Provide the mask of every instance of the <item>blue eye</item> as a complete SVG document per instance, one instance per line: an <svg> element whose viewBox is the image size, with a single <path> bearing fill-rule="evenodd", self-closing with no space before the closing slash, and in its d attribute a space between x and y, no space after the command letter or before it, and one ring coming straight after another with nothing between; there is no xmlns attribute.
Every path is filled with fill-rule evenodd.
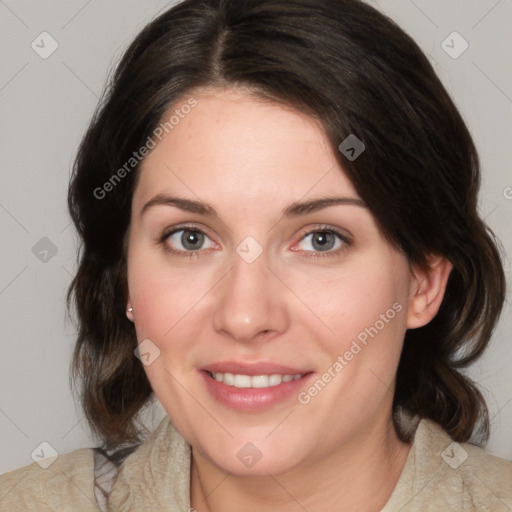
<svg viewBox="0 0 512 512"><path fill-rule="evenodd" d="M165 246L165 250L175 254L188 257L206 255L202 250L211 249L217 247L215 243L200 229L196 227L181 226L173 229L163 234L159 241ZM321 227L310 231L305 234L297 245L299 246L293 251L299 250L308 253L308 257L313 258L325 256L335 256L347 249L351 244L351 240L347 237L333 228L325 228Z"/></svg>
<svg viewBox="0 0 512 512"><path fill-rule="evenodd" d="M202 249L213 248L213 243L207 235L200 230L189 228L178 228L164 235L164 241L172 246L171 250L178 253L194 251L198 251ZM206 241L208 245L204 246Z"/></svg>
<svg viewBox="0 0 512 512"><path fill-rule="evenodd" d="M343 234L336 229L329 227L320 227L305 234L298 245L298 249L292 249L306 252L308 258L334 257L339 255L346 250L352 245L352 241L348 236Z"/></svg>
<svg viewBox="0 0 512 512"><path fill-rule="evenodd" d="M317 231L319 230L308 233L303 239L306 243L307 248L303 247L302 250L310 250L324 252L338 249L342 244L343 241L340 236L336 232L328 230Z"/></svg>

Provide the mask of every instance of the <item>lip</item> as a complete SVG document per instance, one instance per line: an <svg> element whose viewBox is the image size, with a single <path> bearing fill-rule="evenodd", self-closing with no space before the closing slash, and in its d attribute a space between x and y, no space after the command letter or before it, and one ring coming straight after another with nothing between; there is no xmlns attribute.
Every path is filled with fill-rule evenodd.
<svg viewBox="0 0 512 512"><path fill-rule="evenodd" d="M246 363L231 361L226 361L206 365L200 370L206 370L212 372L239 374L252 376L259 375L272 375L270 374L293 375L303 374L313 371L310 369L299 369L277 364L270 362L262 362Z"/></svg>
<svg viewBox="0 0 512 512"><path fill-rule="evenodd" d="M283 374L292 374L306 373L301 378L293 381L283 382L278 385L265 388L239 388L227 385L211 377L210 370L202 369L198 372L211 396L220 404L231 409L243 412L256 412L266 410L279 403L285 402L296 398L301 389L309 385L309 381L315 376L314 372L304 372L288 369ZM268 373L267 371L262 371L262 367L258 365L258 368L250 368L255 371L249 375L257 375ZM240 371L234 372L248 375L247 371L247 366L244 366L244 372ZM277 371L273 373L281 373L281 371ZM276 364L272 366L276 369Z"/></svg>

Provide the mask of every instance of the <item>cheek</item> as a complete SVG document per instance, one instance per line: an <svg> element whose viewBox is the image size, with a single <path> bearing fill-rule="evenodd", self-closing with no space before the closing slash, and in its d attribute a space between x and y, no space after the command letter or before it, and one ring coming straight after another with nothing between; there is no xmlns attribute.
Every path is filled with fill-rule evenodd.
<svg viewBox="0 0 512 512"><path fill-rule="evenodd" d="M386 259L382 252L374 257L354 261L328 274L316 272L295 281L296 293L316 315L295 316L302 324L301 329L314 330L317 343L326 357L322 358L323 370L335 375L331 389L336 400L349 400L378 401L387 391L387 386L391 385L395 376L406 327L407 263L397 258Z"/></svg>
<svg viewBox="0 0 512 512"><path fill-rule="evenodd" d="M348 425L347 418L357 418L361 421L392 398L392 389L401 352L406 320L404 299L406 295L400 268L385 265L381 262L368 265L356 265L339 272L336 278L323 279L317 274L297 285L297 294L308 298L307 304L321 321L316 321L313 315L309 315L309 320L301 320L303 329L314 330L317 347L323 355L319 369L319 379L326 383L324 392L322 384L304 390L300 404L306 403L312 415L323 417L328 413L326 421Z"/></svg>
<svg viewBox="0 0 512 512"><path fill-rule="evenodd" d="M173 324L169 325L169 312L174 310L175 304L169 301L172 297L167 284L164 280L158 279L154 272L148 267L139 269L135 264L131 270L131 278L129 284L130 293L138 339L149 338L158 345L160 339L163 335Z"/></svg>
<svg viewBox="0 0 512 512"><path fill-rule="evenodd" d="M128 278L131 302L133 309L138 340L149 338L162 350L167 346L171 345L175 347L173 340L179 338L178 334L186 328L199 326L198 318L202 315L202 305L201 300L212 286L212 277L207 269L199 270L196 265L194 272L187 268L186 264L174 265L164 257L148 253L134 248L130 256L128 267Z"/></svg>
<svg viewBox="0 0 512 512"><path fill-rule="evenodd" d="M316 272L307 276L296 278L294 286L296 293L324 325L324 331L330 332L336 340L345 340L355 337L376 324L379 331L391 331L390 327L393 323L400 332L402 328L402 315L398 314L398 310L405 310L403 286L403 281L391 269L382 264L366 265L359 265L349 265L329 273Z"/></svg>

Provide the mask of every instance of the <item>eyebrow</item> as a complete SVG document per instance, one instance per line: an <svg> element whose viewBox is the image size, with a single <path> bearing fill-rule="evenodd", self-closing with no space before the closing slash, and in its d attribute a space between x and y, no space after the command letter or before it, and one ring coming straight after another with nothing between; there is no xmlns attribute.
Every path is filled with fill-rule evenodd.
<svg viewBox="0 0 512 512"><path fill-rule="evenodd" d="M324 197L302 202L294 202L284 209L282 213L282 217L296 217L312 213L334 205L352 205L367 208L366 202L358 198L342 197ZM173 206L187 212L195 213L206 216L216 216L217 214L213 207L208 204L203 202L172 196L158 194L146 203L143 207L140 214L142 216L146 211L155 206Z"/></svg>
<svg viewBox="0 0 512 512"><path fill-rule="evenodd" d="M336 197L326 197L303 202L295 202L288 206L283 212L283 217L288 217L304 215L315 212L328 207L336 205L352 205L367 208L366 202L358 198Z"/></svg>
<svg viewBox="0 0 512 512"><path fill-rule="evenodd" d="M146 203L143 207L140 214L142 216L146 211L155 206L161 205L168 206L173 206L185 211L207 216L212 216L216 215L215 210L209 205L203 202L171 196L167 196L162 194L158 194Z"/></svg>

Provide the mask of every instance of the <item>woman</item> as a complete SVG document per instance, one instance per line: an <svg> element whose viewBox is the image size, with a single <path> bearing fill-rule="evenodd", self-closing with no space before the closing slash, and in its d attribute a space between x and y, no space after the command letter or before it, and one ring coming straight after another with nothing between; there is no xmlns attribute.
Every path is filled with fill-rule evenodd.
<svg viewBox="0 0 512 512"><path fill-rule="evenodd" d="M512 463L485 453L481 448L488 435L489 422L485 402L476 385L460 372L483 353L498 319L505 296L503 269L494 238L476 212L480 174L477 153L463 120L419 47L387 17L356 0L185 0L145 27L124 55L80 147L69 192L70 211L83 243L78 271L70 288L80 323L73 368L87 418L103 446L97 450L83 449L61 456L44 472L35 464L1 477L5 509L154 510L184 511L279 510L395 511L420 510L510 510L512 506ZM147 439L138 418L155 396L168 415Z"/></svg>

